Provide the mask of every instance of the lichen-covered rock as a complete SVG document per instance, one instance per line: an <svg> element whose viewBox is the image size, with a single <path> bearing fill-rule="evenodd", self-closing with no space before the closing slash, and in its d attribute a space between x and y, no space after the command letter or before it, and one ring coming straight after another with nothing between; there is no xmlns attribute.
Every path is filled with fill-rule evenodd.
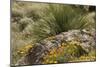
<svg viewBox="0 0 100 67"><path fill-rule="evenodd" d="M82 49L82 51L79 49L81 51L79 52L85 51L83 53L89 53L91 50L95 49L95 44L96 46L95 41L95 37L96 39L95 34L95 30L94 29L92 30L88 30L82 29L84 30L70 30L66 32L63 32L55 36L50 37L45 39L40 42L35 44L35 46L31 49L29 50L28 54L18 61L16 65L21 65L36 64L42 64L43 58L45 56L53 49L56 48L56 49L60 46L62 46L62 43L66 43L65 45L70 45L68 44L67 43L72 43L76 45L81 47ZM82 53L80 53L78 52L80 51L75 52L79 54L78 56L81 56ZM76 56L78 55L72 52L67 54L74 54ZM77 47L76 49L78 49ZM68 48L69 50L69 47Z"/></svg>

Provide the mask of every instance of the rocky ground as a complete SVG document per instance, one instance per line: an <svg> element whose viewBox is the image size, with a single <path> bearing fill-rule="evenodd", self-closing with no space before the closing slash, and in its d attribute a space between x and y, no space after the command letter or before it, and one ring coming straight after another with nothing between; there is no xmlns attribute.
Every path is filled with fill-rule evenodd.
<svg viewBox="0 0 100 67"><path fill-rule="evenodd" d="M67 58L69 58L68 55L72 56L73 55L75 57L79 57L83 55L84 54L88 54L91 50L95 50L96 46L96 42L95 40L96 38L95 31L94 29L90 30L84 30L86 29L81 30L70 30L67 32L63 32L55 36L49 37L45 39L40 42L35 44L35 46L34 46L29 50L27 55L23 57L21 57L23 58L19 60L16 65L24 65L39 64L47 64L42 62L44 62L44 59L42 59L46 56L47 58L45 59L48 59L47 55L54 49L56 49L56 51L58 50L62 51L59 49L61 45L62 47L64 42L65 43L64 46L65 47L67 46L66 50L67 49L69 49L68 45L70 44L70 47L72 43L72 47L74 43L75 46L79 46L77 48L81 47L79 48L83 49L78 51L80 52L72 53L74 52L70 53L65 53L67 54L66 57ZM90 61L94 61L92 60L87 60ZM60 64L60 61L59 62Z"/></svg>

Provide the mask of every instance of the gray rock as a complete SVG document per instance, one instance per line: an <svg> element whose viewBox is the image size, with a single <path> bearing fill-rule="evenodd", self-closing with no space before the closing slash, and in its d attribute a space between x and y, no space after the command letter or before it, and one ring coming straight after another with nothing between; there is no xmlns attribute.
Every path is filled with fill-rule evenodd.
<svg viewBox="0 0 100 67"><path fill-rule="evenodd" d="M36 43L36 46L29 50L29 53L24 57L18 61L17 65L21 65L36 64L41 64L41 59L42 61L43 56L45 56L45 54L49 52L50 49L57 48L60 44L61 46L61 44L63 41L67 42L71 41L76 40L79 42L80 42L80 46L85 50L88 52L92 49L90 48L95 48L95 43L96 45L95 40L95 30L90 31L92 30L87 30L83 29L85 30L70 30L67 32L62 32L62 33L55 36L55 39L51 40L47 39L47 38L43 40L39 43Z"/></svg>

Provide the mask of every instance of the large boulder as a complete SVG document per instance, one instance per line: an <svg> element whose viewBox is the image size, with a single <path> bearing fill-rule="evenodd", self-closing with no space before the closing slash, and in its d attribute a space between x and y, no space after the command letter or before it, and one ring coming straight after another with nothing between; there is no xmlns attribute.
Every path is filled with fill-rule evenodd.
<svg viewBox="0 0 100 67"><path fill-rule="evenodd" d="M28 65L37 64L42 64L43 57L52 49L59 47L61 45L62 45L63 42L67 42L66 43L74 41L74 42L78 42L79 44L76 43L76 45L80 45L85 52L87 53L92 50L95 49L96 46L94 45L96 45L95 40L96 36L95 35L95 30L94 29L90 30L86 30L85 29L81 30L70 30L66 32L63 32L55 36L49 37L45 39L38 43L36 43L34 47L29 50L28 54L18 61L16 65L26 65L30 64ZM68 45L67 43L66 45Z"/></svg>

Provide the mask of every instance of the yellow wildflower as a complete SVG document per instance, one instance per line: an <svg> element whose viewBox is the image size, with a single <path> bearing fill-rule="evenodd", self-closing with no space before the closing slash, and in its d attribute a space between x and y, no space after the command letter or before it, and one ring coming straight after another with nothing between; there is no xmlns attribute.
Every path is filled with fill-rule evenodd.
<svg viewBox="0 0 100 67"><path fill-rule="evenodd" d="M57 63L57 61L54 61L54 63Z"/></svg>
<svg viewBox="0 0 100 67"><path fill-rule="evenodd" d="M20 52L22 54L25 52Z"/></svg>

